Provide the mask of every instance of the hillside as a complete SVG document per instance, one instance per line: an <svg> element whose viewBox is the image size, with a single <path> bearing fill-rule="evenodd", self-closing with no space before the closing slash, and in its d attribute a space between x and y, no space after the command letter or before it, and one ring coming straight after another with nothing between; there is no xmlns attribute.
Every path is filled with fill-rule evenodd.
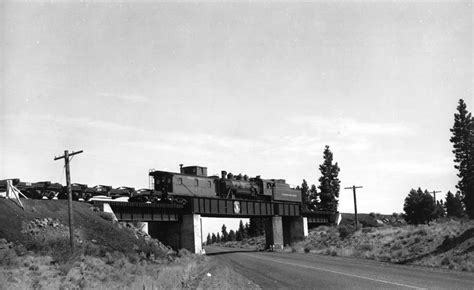
<svg viewBox="0 0 474 290"><path fill-rule="evenodd" d="M294 245L292 250L330 255L355 257L402 264L412 264L453 269L465 271L474 271L474 221L445 220L426 225L413 226L407 225L397 227L389 226L374 228L369 227L353 232L343 226L338 228L322 227L314 229L304 241Z"/></svg>
<svg viewBox="0 0 474 290"><path fill-rule="evenodd" d="M74 231L76 246L74 253L70 253L67 207L67 200L22 200L25 207L24 211L10 200L0 199L0 289L11 288L43 288L48 289L85 287L90 288L115 288L119 287L150 288L154 285L163 285L170 288L180 287L189 283L195 278L205 258L189 254L186 250L175 253L157 241L129 226L112 222L108 214L97 212L94 207L86 203L74 202Z"/></svg>

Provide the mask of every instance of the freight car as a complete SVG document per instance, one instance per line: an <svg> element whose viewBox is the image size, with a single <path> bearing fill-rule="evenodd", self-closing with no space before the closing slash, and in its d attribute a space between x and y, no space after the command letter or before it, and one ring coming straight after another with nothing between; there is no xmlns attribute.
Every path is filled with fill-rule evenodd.
<svg viewBox="0 0 474 290"><path fill-rule="evenodd" d="M33 182L22 182L19 178L11 179L13 185L23 193L27 198L34 199L67 199L67 187L59 183L54 183L49 181ZM87 201L93 197L98 196L105 196L113 199L125 196L130 197L135 192L134 188L126 187L121 187L113 189L112 186L99 185L89 188L87 184L73 183L71 185L72 199L76 201ZM0 180L0 191L6 191L7 180Z"/></svg>
<svg viewBox="0 0 474 290"><path fill-rule="evenodd" d="M183 167L181 164L179 173L152 170L149 174L153 182L153 189L162 193L168 196L191 196L206 197L237 198L292 202L301 202L301 191L291 188L284 179L263 179L259 176L250 178L246 175L234 175L225 171L221 171L221 176L207 176L207 167L195 166L191 166Z"/></svg>
<svg viewBox="0 0 474 290"><path fill-rule="evenodd" d="M15 179L11 179L12 185L19 189L27 198L36 199L51 199L55 198L56 200L64 191L65 193L65 188L61 184L57 183L53 183L49 181L33 182L23 182L16 178ZM7 180L0 180L0 191L6 191Z"/></svg>

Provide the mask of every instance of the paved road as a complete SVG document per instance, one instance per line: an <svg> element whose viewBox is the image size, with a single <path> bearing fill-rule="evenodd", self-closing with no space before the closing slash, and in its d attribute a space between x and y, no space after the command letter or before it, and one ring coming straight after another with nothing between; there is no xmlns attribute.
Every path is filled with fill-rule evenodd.
<svg viewBox="0 0 474 290"><path fill-rule="evenodd" d="M427 288L432 289L474 289L474 274L470 273L427 268L423 267L396 265L366 260L308 254L263 252L253 252L241 250L208 246L206 250L207 254L216 259L265 289L285 288L296 289L307 289L311 288L324 289L415 289Z"/></svg>

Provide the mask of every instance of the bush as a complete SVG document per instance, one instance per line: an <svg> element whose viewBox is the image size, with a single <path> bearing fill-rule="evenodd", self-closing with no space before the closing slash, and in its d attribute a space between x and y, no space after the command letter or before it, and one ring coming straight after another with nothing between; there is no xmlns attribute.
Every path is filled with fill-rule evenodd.
<svg viewBox="0 0 474 290"><path fill-rule="evenodd" d="M304 251L305 253L309 253L310 251L314 249L314 246L310 245L308 245L304 247Z"/></svg>
<svg viewBox="0 0 474 290"><path fill-rule="evenodd" d="M355 232L355 228L353 226L347 225L340 225L338 228L339 235L341 239L345 239L347 237L351 235Z"/></svg>

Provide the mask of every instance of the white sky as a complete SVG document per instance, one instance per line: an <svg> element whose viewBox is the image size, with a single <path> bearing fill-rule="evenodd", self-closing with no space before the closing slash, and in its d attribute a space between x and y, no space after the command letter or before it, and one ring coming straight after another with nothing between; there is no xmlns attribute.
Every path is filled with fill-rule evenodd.
<svg viewBox="0 0 474 290"><path fill-rule="evenodd" d="M73 4L69 2L19 3L5 1L0 4L0 95L0 179L16 177L29 181L51 180L65 183L62 162L52 160L66 149L85 151L72 160L72 182L147 188L149 168L178 171L178 164L207 166L211 175L223 170L268 178L284 178L291 184L301 184L303 177L310 183L317 183L324 145L329 145L340 168L341 186L364 185L358 192L358 212L401 213L404 199L411 188L454 191L457 180L449 138L458 99L463 97L473 112L473 2L415 3L332 2L294 3L255 2L249 3L93 3ZM353 212L352 191L341 190L340 212Z"/></svg>

